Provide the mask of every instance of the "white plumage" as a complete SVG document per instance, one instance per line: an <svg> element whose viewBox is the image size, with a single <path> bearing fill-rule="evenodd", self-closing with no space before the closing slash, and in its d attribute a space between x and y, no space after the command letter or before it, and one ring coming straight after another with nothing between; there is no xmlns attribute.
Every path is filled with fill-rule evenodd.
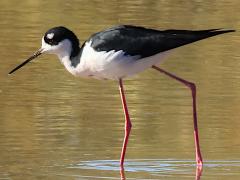
<svg viewBox="0 0 240 180"><path fill-rule="evenodd" d="M150 67L159 63L163 58L166 54L166 52L162 53L149 57L141 59L139 55L133 56L127 55L124 51L120 50L121 51L116 51L112 50L108 52L104 51L96 52L91 46L91 41L86 43L82 52L81 57L74 57L76 58L80 58L80 63L75 67L72 66L69 56L58 56L61 61L66 68L69 72L76 76L85 77L92 77L98 79L112 79L117 80L121 78L128 77L136 74ZM65 47L68 51L71 49Z"/></svg>

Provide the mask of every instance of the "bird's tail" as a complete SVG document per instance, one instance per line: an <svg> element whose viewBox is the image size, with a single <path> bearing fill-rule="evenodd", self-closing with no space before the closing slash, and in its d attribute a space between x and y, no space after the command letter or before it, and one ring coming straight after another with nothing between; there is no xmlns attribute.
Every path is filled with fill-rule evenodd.
<svg viewBox="0 0 240 180"><path fill-rule="evenodd" d="M204 40L204 38L205 38L214 36L226 33L235 32L235 30L231 30L217 29L207 29L209 30L205 30L195 31L198 33L202 35Z"/></svg>

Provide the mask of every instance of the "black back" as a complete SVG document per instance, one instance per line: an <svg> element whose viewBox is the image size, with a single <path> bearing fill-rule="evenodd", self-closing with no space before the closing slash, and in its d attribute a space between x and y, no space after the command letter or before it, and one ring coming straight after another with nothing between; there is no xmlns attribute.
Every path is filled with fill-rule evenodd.
<svg viewBox="0 0 240 180"><path fill-rule="evenodd" d="M229 32L233 32L233 30L225 30L213 29L196 31L186 30L165 30L163 31L127 25L123 25L108 29L104 31L92 35L88 41L92 41L92 46L96 51L100 51L123 50L126 54L131 55L140 55L142 58L154 55L158 53L170 50L193 42L213 36Z"/></svg>

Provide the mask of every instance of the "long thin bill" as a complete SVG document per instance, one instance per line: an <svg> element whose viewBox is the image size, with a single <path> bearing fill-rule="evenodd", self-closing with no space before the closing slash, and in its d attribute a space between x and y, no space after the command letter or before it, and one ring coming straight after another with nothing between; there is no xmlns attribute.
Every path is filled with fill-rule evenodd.
<svg viewBox="0 0 240 180"><path fill-rule="evenodd" d="M37 51L30 57L22 63L16 67L11 71L8 73L10 75L14 72L19 69L25 65L29 62L36 58L37 57L42 54L42 49L40 49Z"/></svg>

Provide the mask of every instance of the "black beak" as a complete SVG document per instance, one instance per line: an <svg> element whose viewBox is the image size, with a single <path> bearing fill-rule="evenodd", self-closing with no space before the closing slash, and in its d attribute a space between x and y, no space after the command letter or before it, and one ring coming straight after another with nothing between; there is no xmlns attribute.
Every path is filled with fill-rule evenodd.
<svg viewBox="0 0 240 180"><path fill-rule="evenodd" d="M37 51L30 57L22 63L16 67L11 71L8 73L10 75L14 72L19 69L23 66L37 57L42 54L43 49L40 49Z"/></svg>

